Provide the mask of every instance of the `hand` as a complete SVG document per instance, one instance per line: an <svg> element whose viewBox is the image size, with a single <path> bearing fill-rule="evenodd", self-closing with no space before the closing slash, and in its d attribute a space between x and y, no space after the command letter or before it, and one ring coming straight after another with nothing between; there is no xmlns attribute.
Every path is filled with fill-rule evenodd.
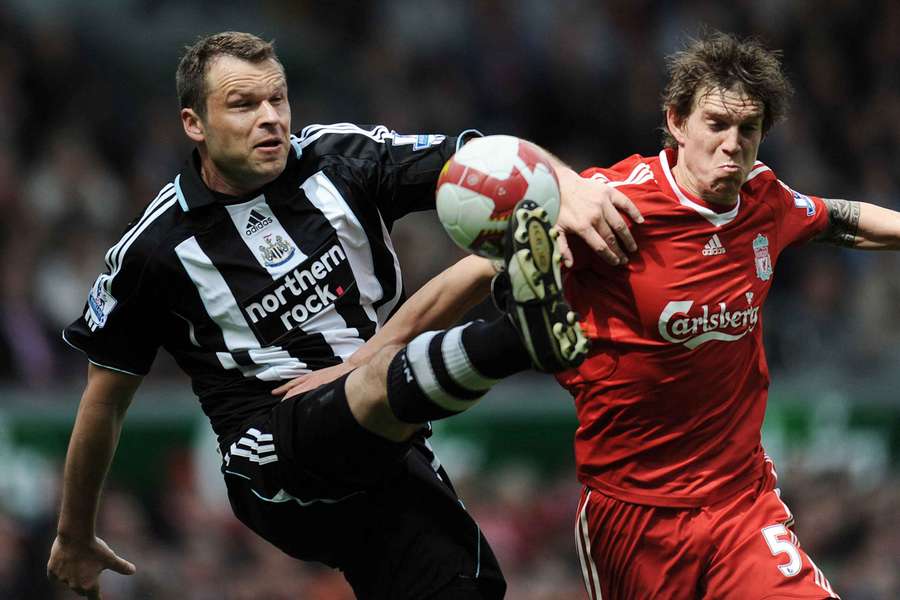
<svg viewBox="0 0 900 600"><path fill-rule="evenodd" d="M274 389L271 393L274 395L284 395L284 400L314 389L331 382L343 375L355 369L357 366L348 362L344 362L337 365L317 370L307 374L302 375L291 380Z"/></svg>
<svg viewBox="0 0 900 600"><path fill-rule="evenodd" d="M560 173L560 181L562 201L557 226L561 233L558 239L560 250L566 266L571 267L575 262L565 234L573 234L579 237L608 263L614 265L628 263L628 258L621 248L623 244L628 253L638 249L628 226L620 213L626 213L635 223L643 223L644 219L638 209L626 195L605 183L597 180L583 178L571 171Z"/></svg>
<svg viewBox="0 0 900 600"><path fill-rule="evenodd" d="M134 564L117 556L102 539L95 536L91 542L83 543L65 540L58 536L53 543L47 568L48 577L52 580L59 581L79 595L94 600L102 600L99 584L99 575L105 568L124 575L132 575L136 569Z"/></svg>

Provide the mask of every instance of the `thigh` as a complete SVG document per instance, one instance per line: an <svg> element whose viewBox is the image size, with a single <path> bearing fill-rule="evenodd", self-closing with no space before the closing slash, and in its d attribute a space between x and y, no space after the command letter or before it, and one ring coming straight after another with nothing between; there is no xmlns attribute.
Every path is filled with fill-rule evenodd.
<svg viewBox="0 0 900 600"><path fill-rule="evenodd" d="M445 472L421 436L402 447L367 433L359 436L358 426L335 399L320 395L321 389L300 399L308 406L284 407L254 421L225 449L223 469L235 515L259 535L295 558L319 561L341 569L359 598L373 600L427 598L443 588L447 597L501 599L506 585L489 545L457 497Z"/></svg>
<svg viewBox="0 0 900 600"><path fill-rule="evenodd" d="M772 599L817 599L838 598L826 577L801 546L793 527L793 519L789 510L780 498L777 491L769 485L760 492L752 492L748 497L721 508L722 515L714 520L712 530L718 546L711 562L707 577L705 599L753 600Z"/></svg>
<svg viewBox="0 0 900 600"><path fill-rule="evenodd" d="M353 417L347 402L344 377L303 395L284 400L272 409L271 420L274 437L273 442L280 461L282 475L288 492L305 502L321 499L337 499L379 484L387 478L397 476L411 447L411 442L393 442L366 430Z"/></svg>
<svg viewBox="0 0 900 600"><path fill-rule="evenodd" d="M693 531L697 511L692 509L678 509L638 505L620 501L586 488L581 497L576 525L576 541L585 584L590 600L630 600L635 599L692 600L696 597L702 569L702 558Z"/></svg>

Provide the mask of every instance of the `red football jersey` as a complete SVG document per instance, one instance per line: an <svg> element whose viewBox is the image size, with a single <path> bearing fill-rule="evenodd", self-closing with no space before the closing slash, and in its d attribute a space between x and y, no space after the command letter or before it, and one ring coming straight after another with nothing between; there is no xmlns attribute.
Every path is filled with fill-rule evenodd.
<svg viewBox="0 0 900 600"><path fill-rule="evenodd" d="M574 445L579 479L588 486L620 500L663 506L690 507L710 504L746 486L763 475L764 455L760 442L769 378L762 340L762 307L772 282L774 267L783 248L812 238L827 228L828 216L823 200L794 192L776 178L770 168L757 161L741 189L737 205L725 210L691 195L677 185L671 171L676 155L669 149L654 157L632 156L608 169L590 168L581 175L603 179L630 197L646 221L631 228L639 249L626 267L612 267L576 246L576 266L565 275L566 297L583 318L582 325L594 344L589 357L578 369L558 374L559 381L574 395L579 421Z"/></svg>

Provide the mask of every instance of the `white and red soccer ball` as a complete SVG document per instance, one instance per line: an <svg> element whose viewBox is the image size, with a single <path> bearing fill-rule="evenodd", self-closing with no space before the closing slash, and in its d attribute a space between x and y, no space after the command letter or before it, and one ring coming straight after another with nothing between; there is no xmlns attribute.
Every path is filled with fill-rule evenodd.
<svg viewBox="0 0 900 600"><path fill-rule="evenodd" d="M450 158L442 170L437 183L436 203L439 219L452 240L465 250L489 258L503 258L503 241L509 219L516 204L523 199L531 199L548 212L551 222L555 223L559 213L560 195L557 177L547 154L537 146L513 136L493 135L474 139L466 144Z"/></svg>

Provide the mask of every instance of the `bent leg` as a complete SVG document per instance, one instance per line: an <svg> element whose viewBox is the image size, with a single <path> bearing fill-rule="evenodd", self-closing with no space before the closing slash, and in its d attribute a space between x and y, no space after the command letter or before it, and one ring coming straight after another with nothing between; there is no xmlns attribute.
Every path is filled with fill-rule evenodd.
<svg viewBox="0 0 900 600"><path fill-rule="evenodd" d="M399 442L409 439L425 422L453 416L475 405L486 392L502 378L531 367L531 361L511 321L505 317L489 322L478 321L446 330L427 332L418 336L406 346L388 346L375 355L370 362L354 371L348 376L345 389L350 410L359 424L369 431L392 441Z"/></svg>

